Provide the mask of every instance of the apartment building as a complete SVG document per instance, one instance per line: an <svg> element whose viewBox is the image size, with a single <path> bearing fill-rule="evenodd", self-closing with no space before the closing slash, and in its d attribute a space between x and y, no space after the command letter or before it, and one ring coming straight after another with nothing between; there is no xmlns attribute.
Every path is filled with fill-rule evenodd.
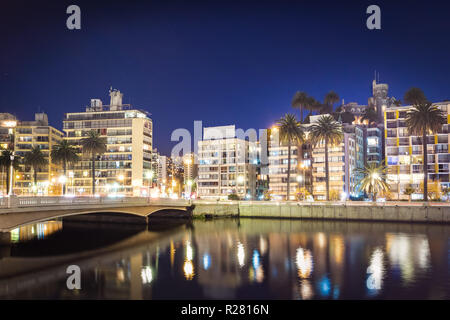
<svg viewBox="0 0 450 320"><path fill-rule="evenodd" d="M391 196L395 199L407 199L410 197L403 194L406 187L410 186L416 189L417 193L412 195L412 199L422 199L420 188L423 181L423 161L422 138L410 135L406 126L406 117L408 112L413 106L392 106L385 109L384 115L385 129L385 150L387 161L388 170L387 181L391 187ZM436 134L427 136L428 164L428 178L431 183L437 181L444 187L450 186L449 173L450 157L449 150L450 101L444 102L432 103L447 115L448 120Z"/></svg>
<svg viewBox="0 0 450 320"><path fill-rule="evenodd" d="M62 194L62 184L57 180L61 174L61 165L55 163L51 157L51 148L63 139L64 133L49 125L47 113L35 113L35 121L18 121L14 131L14 154L22 160L26 153L31 151L33 147L38 147L42 152L49 163L45 166L38 169L36 185L34 185L33 170L31 167L27 166L21 161L19 168L14 172L14 188L13 190L16 195L29 195L33 194L46 195L58 195Z"/></svg>
<svg viewBox="0 0 450 320"><path fill-rule="evenodd" d="M15 128L17 124L17 120L15 116L9 113L0 113L0 151L8 149L13 148L14 144L14 134ZM0 195L7 194L7 182L8 175L6 170L0 170Z"/></svg>
<svg viewBox="0 0 450 320"><path fill-rule="evenodd" d="M7 149L12 145L13 141L13 137L14 129L17 125L17 120L15 116L9 113L0 113L0 147L3 149Z"/></svg>
<svg viewBox="0 0 450 320"><path fill-rule="evenodd" d="M234 124L229 126L225 126L204 128L203 135L203 140L198 141L198 158L199 162L197 191L199 197L212 199L225 198L234 193L242 198L253 199L255 196L256 173L253 161L256 157L256 148L255 143L247 140L236 137L236 132Z"/></svg>
<svg viewBox="0 0 450 320"><path fill-rule="evenodd" d="M198 164L195 156L194 153L191 153L183 155L182 159L183 165L183 170L184 180L185 184L188 181L194 182L198 175Z"/></svg>
<svg viewBox="0 0 450 320"><path fill-rule="evenodd" d="M289 156L287 144L283 143L279 138L279 129L275 127L268 130L269 142L268 150L269 156L268 155L269 167L268 171L269 181L269 189L272 199L281 200L286 200L287 194L287 186L288 160ZM305 154L301 144L291 145L291 157L290 180L289 192L290 196L290 200L295 200L297 194L303 186L305 182L306 172L312 166L309 157L304 159Z"/></svg>
<svg viewBox="0 0 450 320"><path fill-rule="evenodd" d="M78 147L81 156L82 155L81 142L91 130L95 130L106 139L107 151L97 157L96 166L96 192L101 195L116 194L140 196L145 193L148 187L148 178L152 171L152 133L153 127L149 112L134 108L129 104L122 104L123 95L120 91L111 88L109 92L110 98L110 105L104 105L100 99L91 99L91 104L85 108L85 112L65 113L63 129L69 142ZM84 157L75 167L68 185L69 192L78 195L91 195L91 163L89 157Z"/></svg>
<svg viewBox="0 0 450 320"><path fill-rule="evenodd" d="M364 127L364 142L365 158L364 163L369 164L373 163L378 164L383 160L384 151L383 144L383 128L380 126L375 124L371 125L369 125Z"/></svg>
<svg viewBox="0 0 450 320"><path fill-rule="evenodd" d="M328 145L330 200L347 199L351 196L355 197L359 195L357 187L360 177L355 174L355 169L364 167L364 129L358 125L347 125L343 127L343 141L338 145ZM325 160L325 143L322 141L312 149L312 164L313 186L313 195L316 200L326 200L326 183ZM311 116L311 124L313 124L320 116Z"/></svg>

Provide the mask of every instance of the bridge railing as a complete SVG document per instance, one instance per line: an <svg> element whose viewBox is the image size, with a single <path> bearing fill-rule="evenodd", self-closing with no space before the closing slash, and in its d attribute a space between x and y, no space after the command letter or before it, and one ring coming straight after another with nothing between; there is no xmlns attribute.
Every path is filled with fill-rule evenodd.
<svg viewBox="0 0 450 320"><path fill-rule="evenodd" d="M0 198L0 208L16 208L39 207L60 206L64 206L95 205L147 205L170 206L185 206L189 205L188 201L183 200L163 199L152 199L148 197L114 197L116 198L108 197L64 197L54 196L38 197L40 196L22 197L12 196L8 197Z"/></svg>

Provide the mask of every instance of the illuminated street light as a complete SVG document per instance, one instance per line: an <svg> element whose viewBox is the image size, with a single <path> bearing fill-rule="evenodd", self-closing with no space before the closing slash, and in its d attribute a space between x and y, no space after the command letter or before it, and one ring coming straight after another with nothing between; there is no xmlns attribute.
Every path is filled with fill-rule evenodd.
<svg viewBox="0 0 450 320"><path fill-rule="evenodd" d="M125 180L124 179L124 175L122 174L121 174L118 176L118 180L121 181Z"/></svg>
<svg viewBox="0 0 450 320"><path fill-rule="evenodd" d="M238 175L237 182L239 183L243 183L244 181L244 176L240 175L239 177Z"/></svg>
<svg viewBox="0 0 450 320"><path fill-rule="evenodd" d="M152 179L153 177L153 171L147 171L145 175L147 179Z"/></svg>
<svg viewBox="0 0 450 320"><path fill-rule="evenodd" d="M62 175L58 178L58 182L64 184L67 180L66 176Z"/></svg>

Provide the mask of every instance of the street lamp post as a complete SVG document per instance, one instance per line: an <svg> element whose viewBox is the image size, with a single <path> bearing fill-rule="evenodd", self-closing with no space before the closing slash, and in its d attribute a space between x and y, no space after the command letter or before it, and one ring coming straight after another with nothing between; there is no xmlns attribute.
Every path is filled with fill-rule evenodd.
<svg viewBox="0 0 450 320"><path fill-rule="evenodd" d="M13 193L13 165L15 156L14 155L14 150L12 154L10 157L10 183L9 181L10 185L8 192L8 196L11 196Z"/></svg>

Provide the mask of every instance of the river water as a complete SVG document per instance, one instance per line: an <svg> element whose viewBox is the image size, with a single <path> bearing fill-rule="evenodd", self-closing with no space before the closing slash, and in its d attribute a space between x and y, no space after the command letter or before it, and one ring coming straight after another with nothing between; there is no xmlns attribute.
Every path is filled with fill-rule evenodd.
<svg viewBox="0 0 450 320"><path fill-rule="evenodd" d="M0 298L7 299L23 298L28 299L450 299L450 226L436 225L298 220L246 219L218 219L207 221L154 221L149 229L135 226L85 224L62 221L51 221L23 227L3 235L0 264ZM81 289L69 290L66 283L68 275L65 268L70 265L79 265L81 270Z"/></svg>

